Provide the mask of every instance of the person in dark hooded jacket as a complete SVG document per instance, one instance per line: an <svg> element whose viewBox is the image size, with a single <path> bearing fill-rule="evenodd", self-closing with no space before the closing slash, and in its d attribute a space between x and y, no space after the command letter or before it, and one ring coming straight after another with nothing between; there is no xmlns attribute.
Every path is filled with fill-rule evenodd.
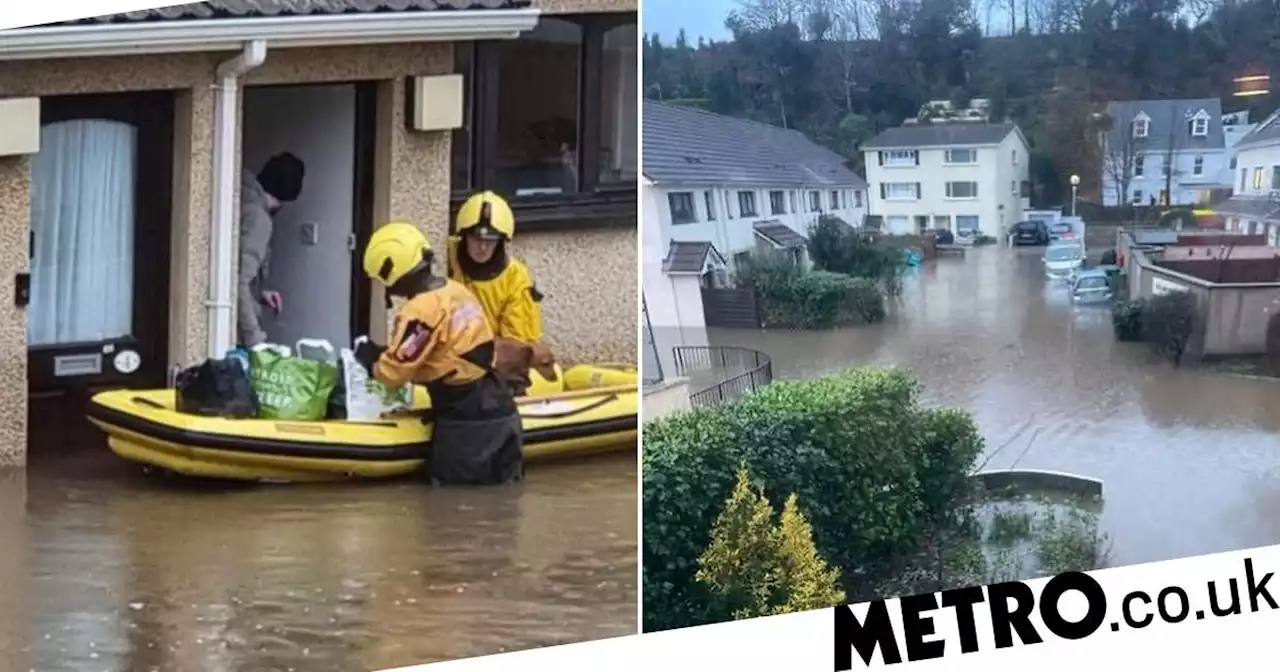
<svg viewBox="0 0 1280 672"><path fill-rule="evenodd" d="M305 165L296 155L286 152L271 157L256 175L246 171L242 177L237 309L237 327L240 346L248 348L267 342L267 336L261 325L262 309L264 305L277 312L283 310L283 300L279 292L266 289L265 284L269 269L270 244L273 228L273 219L283 204L295 201L300 195L305 174Z"/></svg>

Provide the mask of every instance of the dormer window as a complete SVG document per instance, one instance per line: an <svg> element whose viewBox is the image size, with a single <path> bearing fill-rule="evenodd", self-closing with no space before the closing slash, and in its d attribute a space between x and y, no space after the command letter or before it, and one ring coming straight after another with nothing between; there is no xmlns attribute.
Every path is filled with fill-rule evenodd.
<svg viewBox="0 0 1280 672"><path fill-rule="evenodd" d="M1139 114L1132 122L1132 134L1134 138L1144 138L1148 137L1150 119L1143 114Z"/></svg>
<svg viewBox="0 0 1280 672"><path fill-rule="evenodd" d="M1193 137L1203 137L1208 135L1209 119L1207 114L1202 110L1190 119L1190 132Z"/></svg>

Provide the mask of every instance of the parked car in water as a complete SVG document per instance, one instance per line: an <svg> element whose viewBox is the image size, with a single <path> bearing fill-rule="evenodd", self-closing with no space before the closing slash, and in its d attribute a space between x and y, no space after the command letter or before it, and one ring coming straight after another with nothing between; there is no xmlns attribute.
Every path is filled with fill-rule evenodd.
<svg viewBox="0 0 1280 672"><path fill-rule="evenodd" d="M1048 228L1042 221L1024 221L1014 224L1011 230L1012 245L1047 245L1050 241L1050 233Z"/></svg>
<svg viewBox="0 0 1280 672"><path fill-rule="evenodd" d="M1073 240L1075 237L1075 229L1070 223L1062 222L1058 222L1048 225L1049 233L1051 242L1058 241Z"/></svg>
<svg viewBox="0 0 1280 672"><path fill-rule="evenodd" d="M1111 301L1114 295L1114 291L1107 272L1103 269L1086 269L1078 272L1072 284L1071 295L1073 302L1082 304L1089 303L1105 303Z"/></svg>
<svg viewBox="0 0 1280 672"><path fill-rule="evenodd" d="M1045 267L1046 277L1052 280L1065 280L1074 277L1084 264L1085 256L1083 248L1077 241L1053 243L1046 248L1043 260Z"/></svg>

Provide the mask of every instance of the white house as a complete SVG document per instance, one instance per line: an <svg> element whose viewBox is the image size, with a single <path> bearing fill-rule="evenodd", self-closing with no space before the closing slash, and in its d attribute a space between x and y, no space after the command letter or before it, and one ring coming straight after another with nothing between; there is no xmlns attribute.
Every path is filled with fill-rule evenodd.
<svg viewBox="0 0 1280 672"><path fill-rule="evenodd" d="M1112 101L1105 110L1112 126L1102 135L1102 193L1104 205L1166 203L1174 205L1190 205L1210 202L1213 190L1230 188L1232 145L1242 138L1239 115L1223 115L1219 98L1162 100Z"/></svg>
<svg viewBox="0 0 1280 672"><path fill-rule="evenodd" d="M996 236L1022 218L1022 212L1030 205L1023 195L1028 190L1029 143L1015 123L959 120L932 120L890 128L863 145L872 211L885 231L899 235L946 228L958 236L970 236L979 233Z"/></svg>
<svg viewBox="0 0 1280 672"><path fill-rule="evenodd" d="M645 231L656 230L660 236L645 254L658 254L657 261L665 260L674 243L707 243L724 260L729 270L754 252L772 250L788 252L807 264L806 242L809 229L824 215L834 216L851 225L861 226L866 213L866 182L845 165L845 158L810 141L801 132L646 99L643 106L644 187L641 195ZM704 284L714 282L715 274L704 276Z"/></svg>
<svg viewBox="0 0 1280 672"><path fill-rule="evenodd" d="M1280 245L1280 109L1257 125L1234 146L1236 168L1231 179L1232 196L1215 208L1225 219L1225 225L1228 230L1251 234L1266 233L1272 246Z"/></svg>

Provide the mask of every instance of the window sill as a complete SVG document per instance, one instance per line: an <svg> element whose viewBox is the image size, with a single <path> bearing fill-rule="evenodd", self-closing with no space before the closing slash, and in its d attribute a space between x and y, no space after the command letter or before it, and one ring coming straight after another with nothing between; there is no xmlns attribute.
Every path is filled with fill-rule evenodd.
<svg viewBox="0 0 1280 672"><path fill-rule="evenodd" d="M915 168L919 166L916 164L884 164L879 167L886 168L898 169L909 168Z"/></svg>
<svg viewBox="0 0 1280 672"><path fill-rule="evenodd" d="M620 191L584 194L572 199L548 199L542 202L516 199L510 201L516 219L518 231L552 231L623 226L635 228L638 216L638 204L635 190L618 190ZM451 200L451 220L467 195L456 195ZM688 224L699 223L695 220Z"/></svg>
<svg viewBox="0 0 1280 672"><path fill-rule="evenodd" d="M944 199L945 201L970 202L979 200L979 197L945 197Z"/></svg>
<svg viewBox="0 0 1280 672"><path fill-rule="evenodd" d="M974 167L978 165L978 162L964 163L950 163L944 162L942 165L945 167Z"/></svg>
<svg viewBox="0 0 1280 672"><path fill-rule="evenodd" d="M889 202L913 202L921 200L919 197L887 197L882 200Z"/></svg>

